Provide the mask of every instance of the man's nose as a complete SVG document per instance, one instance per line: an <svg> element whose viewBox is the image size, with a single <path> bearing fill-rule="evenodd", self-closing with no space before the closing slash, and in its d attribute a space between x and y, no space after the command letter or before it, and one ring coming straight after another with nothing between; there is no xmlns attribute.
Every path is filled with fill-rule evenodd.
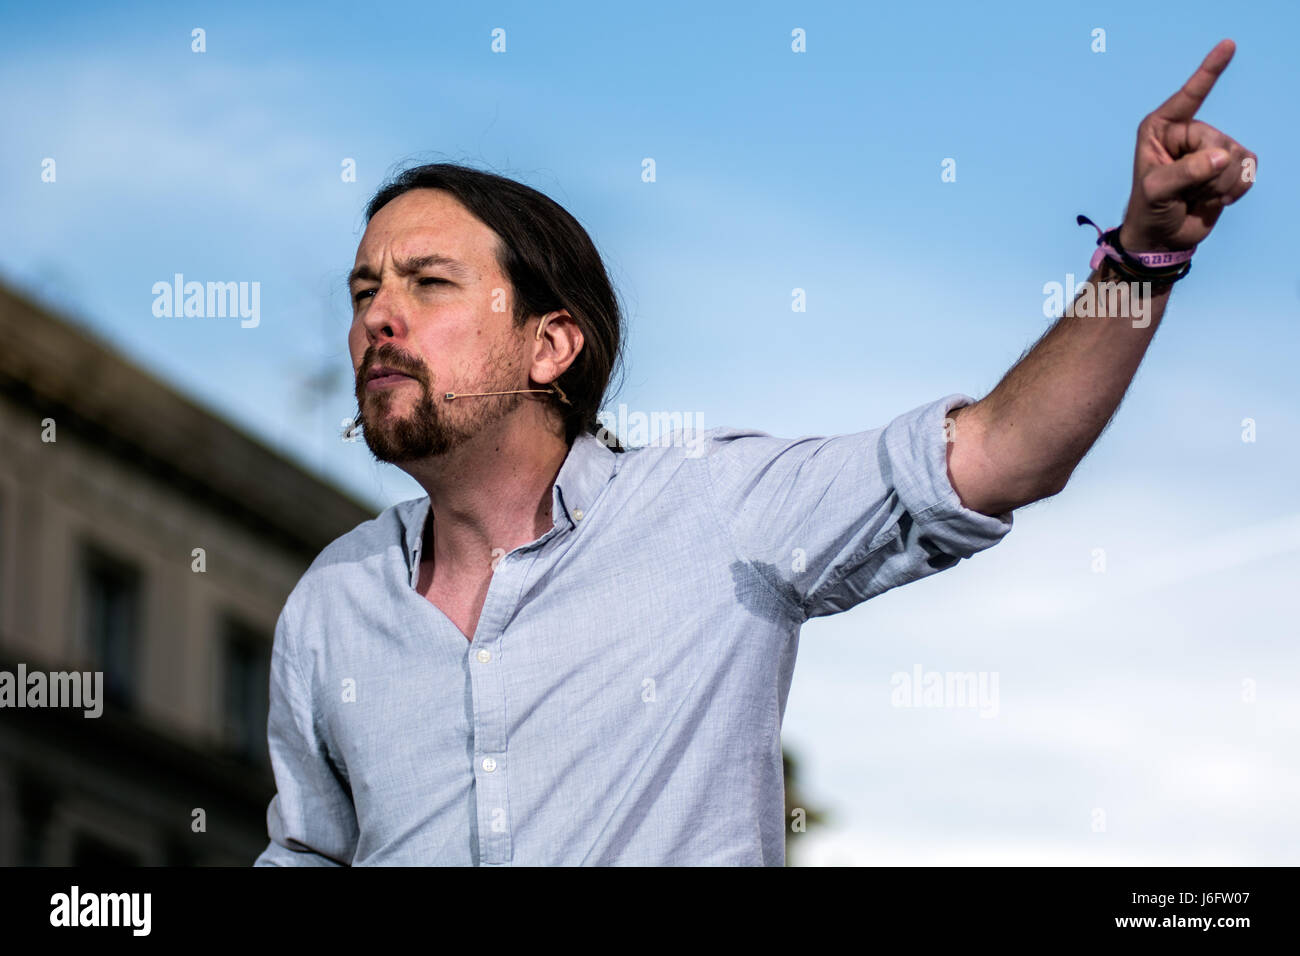
<svg viewBox="0 0 1300 956"><path fill-rule="evenodd" d="M371 342L404 337L407 333L408 327L405 318L405 308L403 299L390 282L376 290L363 316L363 324Z"/></svg>

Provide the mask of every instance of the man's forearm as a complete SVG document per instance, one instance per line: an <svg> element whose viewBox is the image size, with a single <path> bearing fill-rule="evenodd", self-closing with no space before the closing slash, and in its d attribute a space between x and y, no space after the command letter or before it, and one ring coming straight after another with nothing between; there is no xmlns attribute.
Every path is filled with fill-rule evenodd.
<svg viewBox="0 0 1300 956"><path fill-rule="evenodd" d="M1171 286L1128 281L1103 266L1094 272L1062 316L981 401L954 411L948 448L950 475L961 474L961 485L953 484L966 508L997 515L1058 492L1114 415L1144 355L1165 310Z"/></svg>

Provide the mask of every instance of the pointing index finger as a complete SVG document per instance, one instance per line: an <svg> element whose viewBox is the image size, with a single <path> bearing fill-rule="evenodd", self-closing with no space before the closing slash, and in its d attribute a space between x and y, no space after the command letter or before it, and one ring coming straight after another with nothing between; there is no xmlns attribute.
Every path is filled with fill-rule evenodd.
<svg viewBox="0 0 1300 956"><path fill-rule="evenodd" d="M1186 122L1192 120L1217 80L1232 58L1235 51L1235 43L1230 39L1224 39L1213 48L1196 71L1181 88L1156 110L1156 115L1171 121Z"/></svg>

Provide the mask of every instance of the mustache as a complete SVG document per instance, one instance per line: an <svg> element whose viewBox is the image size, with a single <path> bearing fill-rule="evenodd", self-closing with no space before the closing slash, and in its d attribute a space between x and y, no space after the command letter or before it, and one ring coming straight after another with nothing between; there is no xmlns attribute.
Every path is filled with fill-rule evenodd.
<svg viewBox="0 0 1300 956"><path fill-rule="evenodd" d="M424 363L413 357L406 354L390 343L377 347L372 346L366 350L356 377L356 387L359 392L363 391L371 370L377 366L382 366L412 377L428 388L430 381L430 376Z"/></svg>

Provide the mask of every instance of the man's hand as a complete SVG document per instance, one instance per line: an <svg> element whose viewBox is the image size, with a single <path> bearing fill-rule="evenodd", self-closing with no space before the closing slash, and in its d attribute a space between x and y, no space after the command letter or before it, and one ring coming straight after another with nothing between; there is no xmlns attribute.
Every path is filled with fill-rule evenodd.
<svg viewBox="0 0 1300 956"><path fill-rule="evenodd" d="M1239 199L1254 183L1257 155L1209 125L1193 118L1236 50L1233 41L1225 38L1212 50L1185 85L1140 123L1135 157L1133 186L1119 240L1129 252L1187 250L1207 238L1224 207Z"/></svg>

